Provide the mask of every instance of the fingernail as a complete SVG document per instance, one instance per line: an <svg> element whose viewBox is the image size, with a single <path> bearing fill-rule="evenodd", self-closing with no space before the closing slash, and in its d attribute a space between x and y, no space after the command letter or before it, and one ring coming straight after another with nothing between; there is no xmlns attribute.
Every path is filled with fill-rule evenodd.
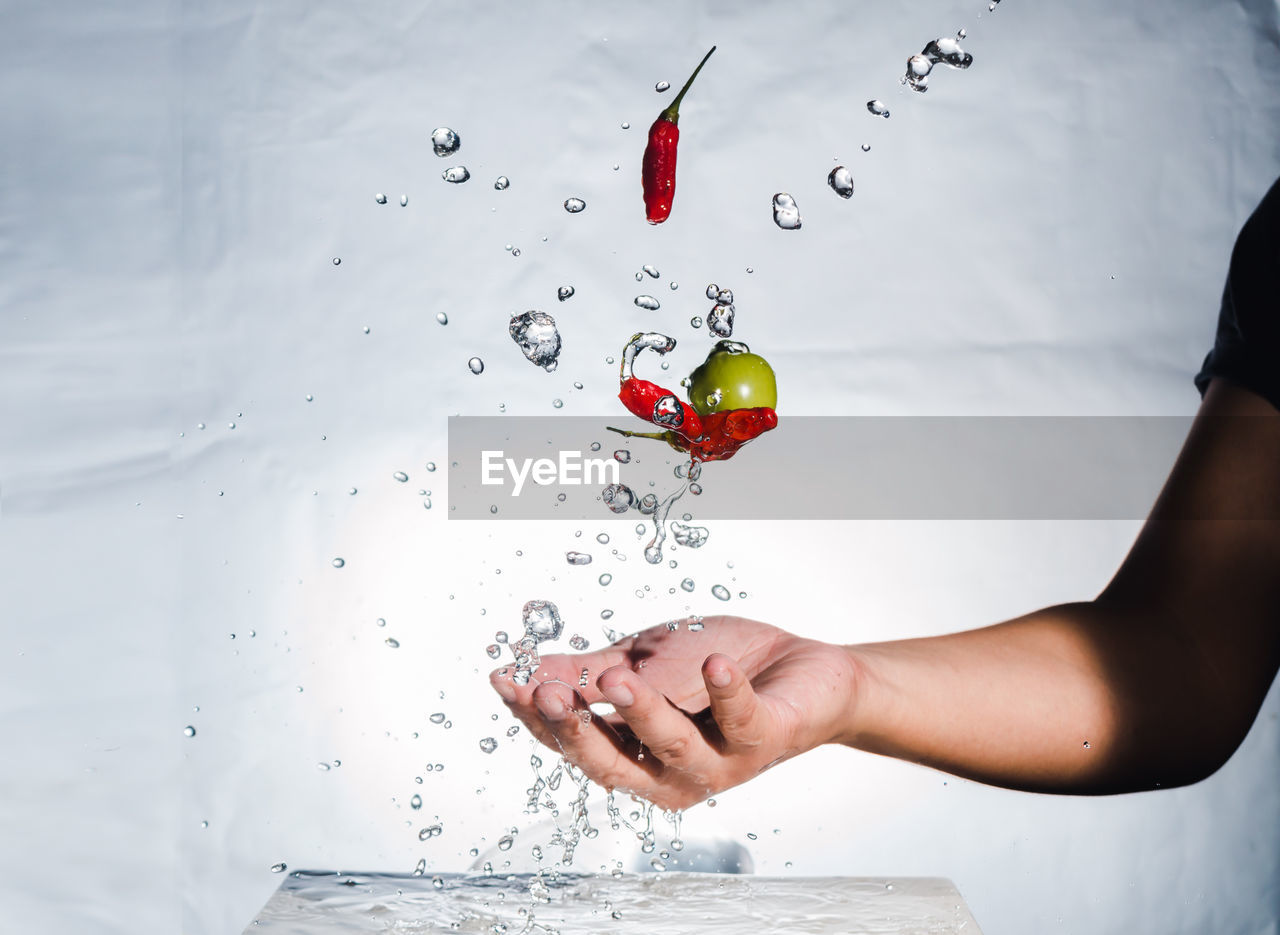
<svg viewBox="0 0 1280 935"><path fill-rule="evenodd" d="M567 708L563 701L558 695L551 693L535 695L535 702L540 712L549 719L556 720L563 720L567 714Z"/></svg>
<svg viewBox="0 0 1280 935"><path fill-rule="evenodd" d="M720 688L724 688L728 687L732 680L732 675L730 671L727 667L715 667L709 674L709 680L713 686Z"/></svg>
<svg viewBox="0 0 1280 935"><path fill-rule="evenodd" d="M630 688L623 683L616 683L606 688L602 686L601 690L607 700L616 707L628 707L634 704L634 696Z"/></svg>

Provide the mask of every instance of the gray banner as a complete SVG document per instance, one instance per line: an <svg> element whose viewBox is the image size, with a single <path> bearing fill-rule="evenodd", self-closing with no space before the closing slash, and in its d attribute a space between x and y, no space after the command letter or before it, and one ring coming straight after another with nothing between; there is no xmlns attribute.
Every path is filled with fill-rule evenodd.
<svg viewBox="0 0 1280 935"><path fill-rule="evenodd" d="M750 443L728 461L703 464L700 495L684 494L670 516L692 513L697 519L1141 519L1147 516L1189 430L1191 417L785 417L775 430ZM651 493L662 499L684 484L673 472L687 460L660 440L623 437L607 430L608 424L641 431L646 427L624 415L615 420L593 417L454 417L449 419L449 518L454 519L602 519L612 516L600 496L607 483L624 483L638 497ZM625 464L614 458L614 451L624 452Z"/></svg>

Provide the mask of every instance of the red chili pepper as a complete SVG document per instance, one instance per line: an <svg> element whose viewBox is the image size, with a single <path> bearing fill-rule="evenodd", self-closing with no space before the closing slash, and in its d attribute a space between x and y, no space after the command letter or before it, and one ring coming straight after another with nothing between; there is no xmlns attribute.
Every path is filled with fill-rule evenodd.
<svg viewBox="0 0 1280 935"><path fill-rule="evenodd" d="M674 197L677 151L679 137L678 120L679 105L700 70L715 50L714 45L700 63L670 105L662 111L650 128L642 163L642 182L647 221L652 224L663 223L670 214Z"/></svg>
<svg viewBox="0 0 1280 935"><path fill-rule="evenodd" d="M698 461L727 460L749 441L776 427L778 420L774 409L767 407L747 408L716 412L701 417L689 406L669 391L649 381L633 377L622 382L619 398L633 415L667 430L657 433L641 433L616 429L611 430L628 437L648 437L663 440L677 450L688 453Z"/></svg>

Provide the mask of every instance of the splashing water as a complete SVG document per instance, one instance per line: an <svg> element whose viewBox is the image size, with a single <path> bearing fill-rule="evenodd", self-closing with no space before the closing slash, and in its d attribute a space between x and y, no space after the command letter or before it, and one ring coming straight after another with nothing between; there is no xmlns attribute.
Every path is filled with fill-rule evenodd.
<svg viewBox="0 0 1280 935"><path fill-rule="evenodd" d="M562 632L563 624L558 609L554 603L544 600L531 600L525 604L522 613L526 637L532 637L538 642L558 640Z"/></svg>
<svg viewBox="0 0 1280 935"><path fill-rule="evenodd" d="M965 70L972 64L973 56L961 49L958 38L942 37L928 42L921 53L908 58L906 72L901 81L913 90L922 93L928 90L928 81L934 65L941 63L956 69Z"/></svg>
<svg viewBox="0 0 1280 935"><path fill-rule="evenodd" d="M624 484L610 484L601 491L601 498L610 511L616 514L621 514L626 512L636 504L635 494Z"/></svg>
<svg viewBox="0 0 1280 935"><path fill-rule="evenodd" d="M548 372L554 371L558 365L558 359L561 349L561 338L554 319L550 314L536 310L531 310L512 317L509 324L509 333L527 359Z"/></svg>
<svg viewBox="0 0 1280 935"><path fill-rule="evenodd" d="M732 337L735 308L732 304L716 304L707 317L706 323L709 330L719 337L726 338Z"/></svg>
<svg viewBox="0 0 1280 935"><path fill-rule="evenodd" d="M431 133L431 141L435 154L439 157L449 157L459 150L461 143L460 137L453 129L446 127L438 127Z"/></svg>
<svg viewBox="0 0 1280 935"><path fill-rule="evenodd" d="M674 539L678 545L688 548L699 548L704 545L709 537L710 531L704 527L682 524L672 520L671 528ZM691 586L685 590L691 590Z"/></svg>
<svg viewBox="0 0 1280 935"><path fill-rule="evenodd" d="M849 199L854 192L854 184L852 176L848 169L842 165L834 168L829 175L828 183L832 190L842 198Z"/></svg>
<svg viewBox="0 0 1280 935"><path fill-rule="evenodd" d="M773 214L775 225L784 230L797 230L801 228L802 222L798 207L793 197L787 193L778 193L773 196Z"/></svg>

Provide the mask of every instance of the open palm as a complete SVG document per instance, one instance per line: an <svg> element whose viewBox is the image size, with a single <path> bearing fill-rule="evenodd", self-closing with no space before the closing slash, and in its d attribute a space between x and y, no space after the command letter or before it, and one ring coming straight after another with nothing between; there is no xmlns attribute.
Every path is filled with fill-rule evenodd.
<svg viewBox="0 0 1280 935"><path fill-rule="evenodd" d="M655 626L594 653L546 656L527 686L514 684L509 668L495 671L490 680L511 709L543 743L557 749L603 786L638 793L665 808L682 808L749 779L773 764L836 738L853 696L855 670L849 655L838 646L801 638L768 624L737 617L706 617L701 629L690 629L690 620ZM612 704L614 712L603 717L590 715L589 705Z"/></svg>

